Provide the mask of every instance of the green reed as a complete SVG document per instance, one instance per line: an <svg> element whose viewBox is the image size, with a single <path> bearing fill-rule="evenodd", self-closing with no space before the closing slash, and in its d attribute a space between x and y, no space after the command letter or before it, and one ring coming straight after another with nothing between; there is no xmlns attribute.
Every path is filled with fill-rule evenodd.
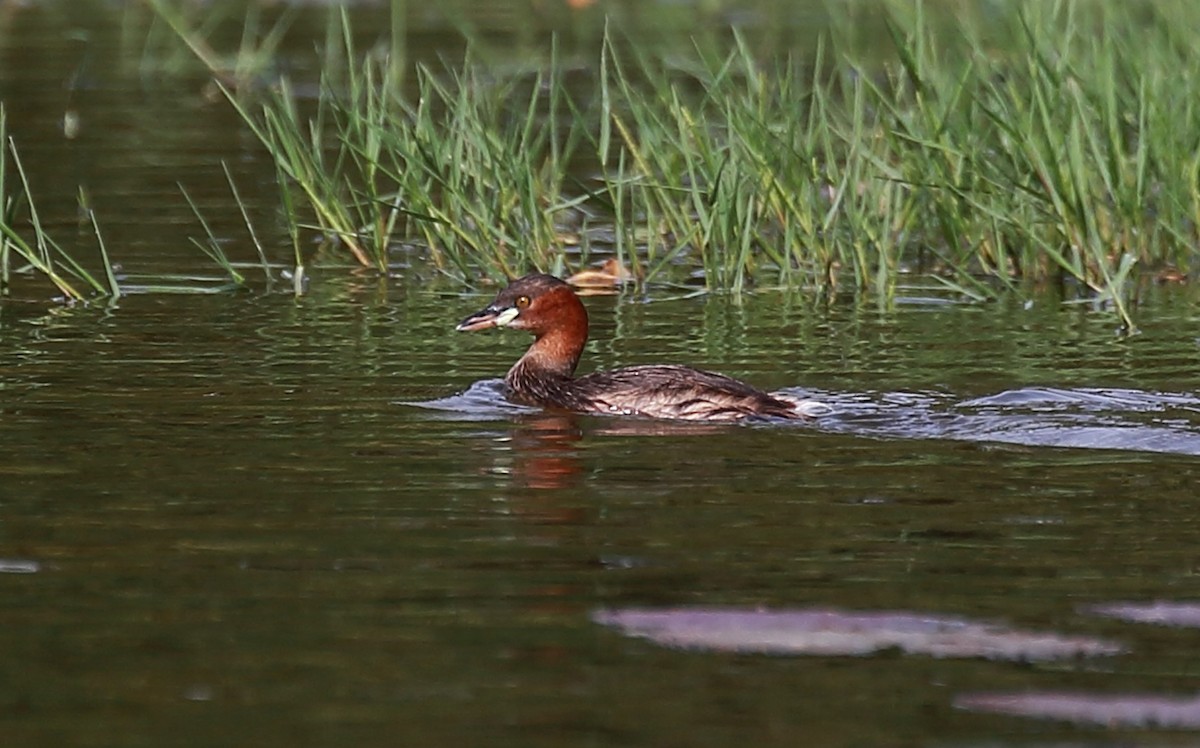
<svg viewBox="0 0 1200 748"><path fill-rule="evenodd" d="M264 22L262 3L236 3L237 12L242 14L241 21L242 32L237 50L230 54L223 54L210 45L209 38L226 19L231 9L206 4L202 6L182 5L162 0L146 0L147 5L158 19L169 29L171 38L182 41L191 55L199 60L226 86L236 87L251 84L265 75L274 64L281 44L298 13L298 5L286 6L277 19L268 24ZM148 33L142 60L143 66L162 66L165 61L154 57L159 35L153 27Z"/></svg>
<svg viewBox="0 0 1200 748"><path fill-rule="evenodd" d="M398 185L397 201L406 212L410 234L419 238L436 266L469 277L481 266L495 273L514 276L525 266L551 267L564 250L565 216L587 200L587 195L567 193L568 161L577 144L582 125L576 118L563 128L565 92L553 63L548 74L539 70L498 84L471 68L446 82L425 67L417 69L418 105L404 106L384 131L388 157L385 167Z"/></svg>
<svg viewBox="0 0 1200 748"><path fill-rule="evenodd" d="M81 218L85 219L95 241L102 274L98 277L77 255L78 251L66 249L54 239L45 227L33 196L33 191L15 142L7 134L5 109L0 105L0 249L0 296L9 296L15 277L41 279L49 282L68 304L97 298L115 300L129 292L150 293L208 293L233 289L244 281L225 256L217 240L208 229L208 244L197 243L206 254L227 273L227 278L168 275L140 276L126 275L118 279L96 215L87 192L81 188L78 194L78 207Z"/></svg>
<svg viewBox="0 0 1200 748"><path fill-rule="evenodd" d="M106 287L57 243L45 230L33 198L30 184L15 143L7 134L5 109L0 105L0 293L8 295L14 274L35 275L48 280L68 302L85 299L86 293L119 295L111 274L106 277L114 285ZM107 261L107 254L93 217L93 222L102 257ZM14 185L10 167L17 178Z"/></svg>
<svg viewBox="0 0 1200 748"><path fill-rule="evenodd" d="M272 157L281 176L289 215L297 197L311 209L312 222L309 226L346 250L358 264L386 270L388 249L395 238L397 222L404 216L396 202L395 183L382 168L385 155L382 150L386 127L395 112L393 71L372 62L359 67L344 15L340 18L343 34L329 36L329 44L341 44L342 63L327 63L314 111L306 114L286 81L256 109L244 101L237 92L226 89L227 96ZM330 49L330 57L340 53Z"/></svg>
<svg viewBox="0 0 1200 748"><path fill-rule="evenodd" d="M1073 0L981 6L933 16L919 3L883 0L879 3L829 3L830 30L811 52L762 56L751 39L737 36L723 50L701 43L688 55L631 42L618 31L607 34L582 84L565 76L580 60L563 60L555 48L530 65L488 69L469 60L449 70L415 66L411 83L402 92L396 59L355 53L345 15L338 17L318 97L307 110L286 84L256 106L229 95L283 174L288 215L308 215L307 224L361 264L384 270L403 256L463 279L579 265L588 251L612 252L651 282L698 275L706 289L739 290L770 285L891 295L906 275L930 277L968 298L982 299L1054 284L1068 297L1108 307L1128 325L1144 278L1161 268L1194 269L1200 234L1200 73L1186 30L1200 25L1200 9L1185 0L1133 4L1114 0ZM864 19L882 8L887 49L858 37ZM587 238L595 226L611 228L609 244Z"/></svg>
<svg viewBox="0 0 1200 748"><path fill-rule="evenodd" d="M884 122L896 143L907 184L928 186L912 227L938 228L928 246L960 278L985 274L1002 282L1050 280L1085 290L1084 296L1110 304L1129 323L1129 305L1136 302L1135 268L1173 264L1185 268L1195 263L1197 142L1200 135L1193 98L1200 86L1200 73L1183 39L1175 39L1175 24L1200 18L1188 5L1165 3L1130 8L1118 3L1059 2L1029 5L1011 19L1013 52L998 57L966 26L957 30L965 38L957 81L936 43L920 39L920 28L896 36L905 78L876 99L898 103Z"/></svg>
<svg viewBox="0 0 1200 748"><path fill-rule="evenodd" d="M613 177L630 182L665 240L660 264L691 261L701 263L709 287L741 289L751 278L826 287L837 284L888 292L902 269L930 272L969 296L983 297L1030 282L1054 281L1088 300L1108 303L1127 324L1137 295L1136 268L1195 265L1200 128L1195 101L1200 73L1177 29L1200 13L1183 4L1161 4L1137 11L1117 3L1061 2L1023 6L989 41L967 23L952 27L953 40L937 38L918 10L907 29L892 17L895 61L865 60L843 49L825 66L821 47L809 79L792 59L762 65L743 41L726 57L686 70L663 70L657 60L639 60L636 77L615 63L609 74L627 110L611 114L634 166ZM993 49L996 35L1004 39L1003 53Z"/></svg>
<svg viewBox="0 0 1200 748"><path fill-rule="evenodd" d="M513 273L530 264L546 265L563 247L555 217L587 199L565 195L566 163L582 125L577 121L563 129L564 92L557 66L497 81L468 64L462 71L442 74L420 66L416 69L416 97L401 97L394 66L376 56L359 63L343 16L340 41L343 63L327 66L313 110L306 114L286 83L256 109L231 91L228 97L273 158L282 176L287 205L305 204L311 216L309 227L345 249L356 263L386 271L392 260L388 253L401 243L416 240L435 267L465 277L481 266L497 273Z"/></svg>
<svg viewBox="0 0 1200 748"><path fill-rule="evenodd" d="M842 100L834 82L807 80L797 66L760 66L742 40L726 58L699 61L686 69L663 70L657 61L639 56L634 74L623 69L618 52L610 46L611 74L624 110L609 112L632 167L610 172L609 184L628 182L643 215L654 218L651 234L664 239L645 248L650 274L693 258L703 267L708 287L741 290L754 280L795 285L832 285L839 268L851 268L859 286L868 285L880 266L888 267L892 256L890 229L900 196L888 158L866 118L866 88L856 84ZM648 90L640 81L654 82Z"/></svg>

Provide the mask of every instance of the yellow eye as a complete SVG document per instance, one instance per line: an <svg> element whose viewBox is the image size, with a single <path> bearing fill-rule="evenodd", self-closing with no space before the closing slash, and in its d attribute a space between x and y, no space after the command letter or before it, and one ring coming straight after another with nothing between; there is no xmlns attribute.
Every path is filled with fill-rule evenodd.
<svg viewBox="0 0 1200 748"><path fill-rule="evenodd" d="M516 298L516 306L520 309L525 309L530 305L531 301L530 297L523 295Z"/></svg>

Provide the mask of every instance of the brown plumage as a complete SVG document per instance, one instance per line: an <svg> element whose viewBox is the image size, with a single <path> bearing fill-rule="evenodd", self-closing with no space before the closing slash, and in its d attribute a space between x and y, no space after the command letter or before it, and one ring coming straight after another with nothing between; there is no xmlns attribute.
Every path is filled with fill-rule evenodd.
<svg viewBox="0 0 1200 748"><path fill-rule="evenodd" d="M801 403L783 394L768 393L724 375L676 365L645 365L597 372L577 378L572 377L589 335L586 309L568 284L548 274L530 274L511 282L488 307L464 319L456 328L460 332L507 326L533 333L535 341L504 377L514 400L528 404L578 412L645 416L655 418L716 421L735 421L755 416L795 419L811 417L798 407Z"/></svg>

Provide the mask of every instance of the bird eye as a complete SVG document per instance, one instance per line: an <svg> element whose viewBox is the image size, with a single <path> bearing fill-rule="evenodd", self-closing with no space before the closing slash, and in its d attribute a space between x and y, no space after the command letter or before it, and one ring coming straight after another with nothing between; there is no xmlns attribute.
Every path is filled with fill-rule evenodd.
<svg viewBox="0 0 1200 748"><path fill-rule="evenodd" d="M531 301L530 297L523 295L516 298L516 306L521 309L525 309L530 305Z"/></svg>

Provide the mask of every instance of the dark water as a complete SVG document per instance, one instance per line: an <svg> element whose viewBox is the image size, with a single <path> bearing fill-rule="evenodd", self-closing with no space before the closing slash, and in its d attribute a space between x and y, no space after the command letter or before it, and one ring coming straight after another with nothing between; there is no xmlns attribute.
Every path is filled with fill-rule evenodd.
<svg viewBox="0 0 1200 748"><path fill-rule="evenodd" d="M1194 609L1200 598L1200 348L1196 292L1186 287L1156 290L1139 313L1143 334L1119 339L1111 318L1080 307L951 306L914 287L894 309L816 303L799 295L681 298L671 289L589 299L594 333L584 368L664 361L696 364L829 402L836 412L818 423L704 427L526 412L500 407L491 385L527 343L517 334L454 334L451 327L485 297L405 272L386 280L333 269L317 272L306 297L255 290L219 296L130 295L111 307L8 301L0 306L0 728L4 745L681 745L1181 745L1195 741L1200 659ZM69 228L75 185L86 182L126 268L204 270L185 238L200 234L172 182L194 182L222 234L250 259L215 159L232 155L247 198L269 217L270 172L228 113L185 85L174 93L125 69L96 65L81 138L67 142L54 128L66 69L32 65L33 48L8 35L0 89L31 170L41 176L57 226Z"/></svg>
<svg viewBox="0 0 1200 748"><path fill-rule="evenodd" d="M22 315L4 308L0 397L0 538L6 653L0 668L0 719L14 744L153 745L237 740L255 744L402 743L549 745L887 744L1104 738L1092 728L985 715L954 706L965 693L1042 689L1187 695L1200 680L1194 632L1091 616L1087 604L1198 600L1195 380L1179 376L1196 354L1189 308L1165 301L1154 328L1135 340L1115 341L1104 321L1057 311L902 307L889 314L840 307L815 314L765 293L736 306L721 298L641 303L635 298L590 300L597 336L588 365L680 359L831 399L840 412L813 428L784 425L675 429L659 423L497 411L483 400L449 412L407 405L457 393L501 371L526 341L514 335L454 335L450 326L481 300L350 280L333 273L307 298L254 294L213 297L132 297L110 310L83 308ZM1111 639L1127 654L1018 662L886 652L875 656L776 656L662 647L593 621L601 610L713 607L748 611L818 607L962 618L1051 634ZM1100 448L1044 446L1090 436L1103 423ZM972 356L953 356L965 325L972 329ZM1130 430L1126 449L1106 441L1114 428Z"/></svg>

